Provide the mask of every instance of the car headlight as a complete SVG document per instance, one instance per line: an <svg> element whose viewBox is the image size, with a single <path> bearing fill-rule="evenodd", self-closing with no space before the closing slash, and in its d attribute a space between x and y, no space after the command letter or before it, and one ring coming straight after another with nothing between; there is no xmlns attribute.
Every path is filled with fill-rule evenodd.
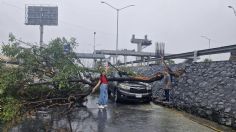
<svg viewBox="0 0 236 132"><path fill-rule="evenodd" d="M148 84L147 86L147 90L151 90L152 89L151 85Z"/></svg>
<svg viewBox="0 0 236 132"><path fill-rule="evenodd" d="M128 90L130 89L130 87L124 84L119 84L118 86L123 89Z"/></svg>

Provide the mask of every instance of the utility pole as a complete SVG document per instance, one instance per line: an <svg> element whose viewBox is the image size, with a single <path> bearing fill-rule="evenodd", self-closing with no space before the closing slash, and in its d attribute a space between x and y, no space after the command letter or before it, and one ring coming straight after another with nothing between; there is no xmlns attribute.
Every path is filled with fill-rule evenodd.
<svg viewBox="0 0 236 132"><path fill-rule="evenodd" d="M40 48L43 44L43 25L40 25Z"/></svg>

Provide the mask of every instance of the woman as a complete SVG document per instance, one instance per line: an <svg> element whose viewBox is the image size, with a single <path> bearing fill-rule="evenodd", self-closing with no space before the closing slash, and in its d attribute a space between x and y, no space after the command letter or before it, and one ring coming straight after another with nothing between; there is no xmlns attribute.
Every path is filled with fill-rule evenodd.
<svg viewBox="0 0 236 132"><path fill-rule="evenodd" d="M165 96L165 100L162 101L168 101L168 103L170 99L169 95L170 96L171 85L172 77L170 73L174 74L173 73L173 72L168 66L165 62L163 57L162 56L162 61L164 65L164 69L163 73L164 77L163 76L164 88Z"/></svg>
<svg viewBox="0 0 236 132"><path fill-rule="evenodd" d="M93 88L92 93L96 92L95 91L99 86L100 84L100 93L99 95L98 106L99 104L98 108L102 108L107 107L108 99L108 81L106 76L106 72L104 69L101 74L98 82L97 85Z"/></svg>
<svg viewBox="0 0 236 132"><path fill-rule="evenodd" d="M168 101L169 103L169 94L171 87L171 77L169 73L167 68L164 68L163 76L164 75L163 81L165 86L164 85L165 96L165 100L163 101Z"/></svg>

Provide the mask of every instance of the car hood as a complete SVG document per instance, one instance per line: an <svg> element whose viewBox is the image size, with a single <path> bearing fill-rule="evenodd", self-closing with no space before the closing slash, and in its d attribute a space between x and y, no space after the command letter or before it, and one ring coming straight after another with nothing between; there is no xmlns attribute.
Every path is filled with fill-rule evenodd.
<svg viewBox="0 0 236 132"><path fill-rule="evenodd" d="M141 87L139 86L145 87L150 86L150 84L141 82L122 82L118 83L120 84L128 86L134 86Z"/></svg>

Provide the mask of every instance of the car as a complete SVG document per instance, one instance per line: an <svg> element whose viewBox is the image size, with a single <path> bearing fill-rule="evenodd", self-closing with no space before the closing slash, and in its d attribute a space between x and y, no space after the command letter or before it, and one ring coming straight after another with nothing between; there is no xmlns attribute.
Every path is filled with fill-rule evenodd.
<svg viewBox="0 0 236 132"><path fill-rule="evenodd" d="M127 81L121 82L113 81L115 82L110 82L108 87L109 97L115 102L122 102L126 101L139 102L150 102L152 99L152 90L151 85L147 83L139 82Z"/></svg>

